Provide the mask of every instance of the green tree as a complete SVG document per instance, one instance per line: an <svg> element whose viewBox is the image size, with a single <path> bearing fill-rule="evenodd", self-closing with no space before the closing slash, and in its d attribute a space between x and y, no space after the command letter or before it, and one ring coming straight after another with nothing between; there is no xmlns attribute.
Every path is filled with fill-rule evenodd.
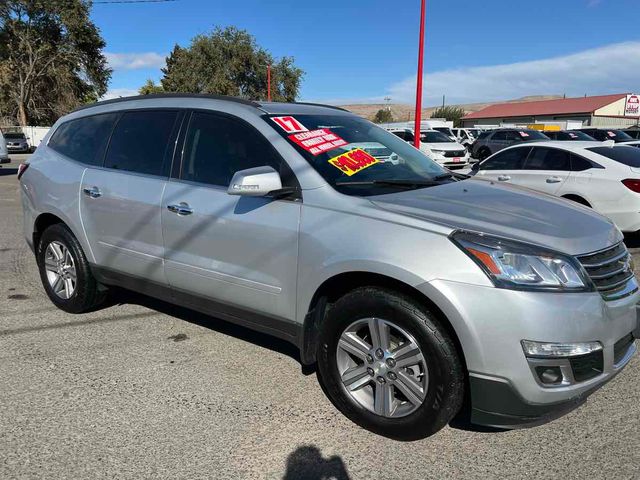
<svg viewBox="0 0 640 480"><path fill-rule="evenodd" d="M164 89L163 89L162 85L156 84L152 79L148 79L145 83L139 90L139 95L144 95L164 93Z"/></svg>
<svg viewBox="0 0 640 480"><path fill-rule="evenodd" d="M430 118L443 118L449 121L454 121L454 127L461 127L462 123L461 119L465 116L466 112L463 108L454 106L446 106L437 108L432 114Z"/></svg>
<svg viewBox="0 0 640 480"><path fill-rule="evenodd" d="M384 123L393 122L394 120L393 116L390 110L388 109L381 109L376 112L376 113L373 119L374 124L375 123Z"/></svg>
<svg viewBox="0 0 640 480"><path fill-rule="evenodd" d="M296 101L304 72L296 66L292 57L284 57L277 60L266 50L258 46L253 36L246 31L231 27L222 28L216 27L211 34L195 36L188 47L184 48L176 45L167 58L161 83L166 92L204 93L236 96L252 99L267 99L267 65L271 65L271 92L273 101Z"/></svg>
<svg viewBox="0 0 640 480"><path fill-rule="evenodd" d="M0 103L5 110L0 114L16 118L20 125L35 124L51 124L60 116L83 103L96 100L106 92L111 73L102 50L106 45L98 29L90 20L91 0L0 0Z"/></svg>

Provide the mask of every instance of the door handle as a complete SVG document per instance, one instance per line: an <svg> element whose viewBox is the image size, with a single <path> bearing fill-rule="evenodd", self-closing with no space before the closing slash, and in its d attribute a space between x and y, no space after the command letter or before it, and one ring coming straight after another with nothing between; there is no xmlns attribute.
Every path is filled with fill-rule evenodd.
<svg viewBox="0 0 640 480"><path fill-rule="evenodd" d="M507 181L511 180L511 177L507 175L501 175L499 176L498 177L498 181Z"/></svg>
<svg viewBox="0 0 640 480"><path fill-rule="evenodd" d="M555 183L559 183L563 180L562 179L556 176L553 176L546 179L546 183L552 184Z"/></svg>
<svg viewBox="0 0 640 480"><path fill-rule="evenodd" d="M168 210L181 216L191 215L194 211L187 203L183 202L179 203L181 204L176 204L168 205L167 208Z"/></svg>
<svg viewBox="0 0 640 480"><path fill-rule="evenodd" d="M94 186L93 187L87 188L83 188L83 193L91 198L97 198L101 196L102 194L98 187Z"/></svg>

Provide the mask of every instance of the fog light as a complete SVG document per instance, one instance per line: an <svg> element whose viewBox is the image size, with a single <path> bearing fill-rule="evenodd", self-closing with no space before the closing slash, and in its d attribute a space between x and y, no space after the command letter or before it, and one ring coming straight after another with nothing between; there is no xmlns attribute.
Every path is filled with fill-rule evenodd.
<svg viewBox="0 0 640 480"><path fill-rule="evenodd" d="M536 368L536 372L542 383L547 384L558 384L562 382L563 378L560 368L556 366L552 367L540 366Z"/></svg>
<svg viewBox="0 0 640 480"><path fill-rule="evenodd" d="M525 355L532 358L563 358L584 355L599 351L603 348L601 343L596 341L591 342L573 343L545 343L526 340L522 340L521 342Z"/></svg>

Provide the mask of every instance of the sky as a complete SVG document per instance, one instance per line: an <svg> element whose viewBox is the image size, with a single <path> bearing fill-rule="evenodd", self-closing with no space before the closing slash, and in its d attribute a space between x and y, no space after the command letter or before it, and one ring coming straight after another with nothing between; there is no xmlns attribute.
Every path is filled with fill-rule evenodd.
<svg viewBox="0 0 640 480"><path fill-rule="evenodd" d="M91 15L107 43L105 53L114 72L107 97L132 95L149 78L158 82L167 53L176 45L187 46L194 35L210 33L215 26L236 26L251 33L259 44L276 57L293 56L297 65L305 71L299 100L340 104L382 102L386 96L393 103L412 103L415 98L420 0L324 0L320 2L293 0L181 0L155 3L99 3L95 0ZM640 32L636 19L640 0L427 0L425 47L425 77L423 95L425 105L440 104L444 94L448 104L511 99L531 95L554 94L577 96L640 91Z"/></svg>

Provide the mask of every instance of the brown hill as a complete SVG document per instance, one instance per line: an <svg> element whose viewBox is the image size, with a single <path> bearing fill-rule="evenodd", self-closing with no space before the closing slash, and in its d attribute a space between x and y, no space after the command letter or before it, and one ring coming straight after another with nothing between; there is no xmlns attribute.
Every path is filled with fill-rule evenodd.
<svg viewBox="0 0 640 480"><path fill-rule="evenodd" d="M562 98L562 95L541 95L539 96L528 96L513 100L492 102L477 103L453 105L453 106L462 107L469 113L480 110L490 105L498 104L547 100ZM353 104L349 105L339 105L342 107L364 118L373 119L377 111L388 106L385 104ZM414 119L414 114L415 106L407 104L389 104L395 121L406 121ZM432 112L440 106L423 107L422 114L422 118L427 119L431 117Z"/></svg>

